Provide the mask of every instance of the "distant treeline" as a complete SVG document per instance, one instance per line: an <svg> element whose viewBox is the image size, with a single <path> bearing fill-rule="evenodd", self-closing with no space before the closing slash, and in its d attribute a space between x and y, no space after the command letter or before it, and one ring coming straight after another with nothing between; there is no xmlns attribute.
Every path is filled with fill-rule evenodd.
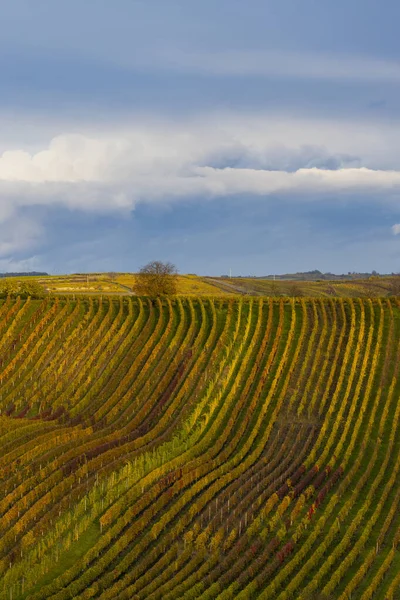
<svg viewBox="0 0 400 600"><path fill-rule="evenodd" d="M4 273L0 273L0 277L3 278L11 277L32 276L46 276L50 275L46 272L41 272L34 271L30 272L16 272Z"/></svg>
<svg viewBox="0 0 400 600"><path fill-rule="evenodd" d="M235 276L239 278L266 279L288 280L311 281L324 281L345 280L368 279L372 277L384 277L393 276L396 274L380 274L375 271L362 273L354 272L349 272L345 274L336 274L328 272L323 273L318 270L312 270L314 271L291 273L260 276L253 276L249 275L245 276ZM226 274L221 277L228 277Z"/></svg>

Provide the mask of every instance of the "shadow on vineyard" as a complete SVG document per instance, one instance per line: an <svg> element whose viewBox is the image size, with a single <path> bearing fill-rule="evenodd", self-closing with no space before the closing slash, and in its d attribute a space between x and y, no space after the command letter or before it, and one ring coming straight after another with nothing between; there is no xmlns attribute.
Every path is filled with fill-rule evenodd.
<svg viewBox="0 0 400 600"><path fill-rule="evenodd" d="M0 303L0 600L61 600L73 598L110 600L237 599L397 599L400 591L400 377L400 304L396 298L345 299L333 296L325 299L288 298L180 297L150 299L124 296L89 296L3 299Z"/></svg>

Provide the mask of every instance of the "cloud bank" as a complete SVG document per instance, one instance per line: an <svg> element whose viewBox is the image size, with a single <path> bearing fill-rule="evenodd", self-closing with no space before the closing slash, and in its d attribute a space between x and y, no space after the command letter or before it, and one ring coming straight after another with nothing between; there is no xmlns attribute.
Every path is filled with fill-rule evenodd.
<svg viewBox="0 0 400 600"><path fill-rule="evenodd" d="M355 191L398 190L400 169L372 165L373 159L365 149L366 158L358 155L364 140L360 136L359 145L338 151L340 140L333 140L333 149L317 144L312 131L303 131L303 143L299 143L299 138L295 128L287 140L281 141L281 135L272 122L269 135L264 135L261 122L259 131L254 131L254 123L249 122L244 130L243 120L235 129L232 125L218 127L213 121L203 126L199 123L177 125L137 127L122 133L90 135L66 133L56 136L41 151L31 152L21 149L5 150L0 156L0 183L3 198L14 191L26 197L31 193L35 203L40 203L40 194L44 194L43 203L47 204L49 195L57 201L82 209L104 209L102 202L96 207L96 198L102 188L109 199L109 208L123 209L131 205L128 195L138 201L202 194L223 195L235 193L266 194L290 191L294 192ZM380 144L369 132L371 144ZM86 194L77 199L74 189ZM114 195L110 194L111 189L117 190Z"/></svg>
<svg viewBox="0 0 400 600"><path fill-rule="evenodd" d="M13 237L5 236L0 247L0 255L33 245L43 232L36 210L57 207L102 214L113 213L119 214L130 213L138 203L170 203L236 195L273 196L281 195L299 201L323 200L326 196L350 194L362 200L367 195L380 194L383 200L396 202L400 189L400 169L391 161L399 139L396 127L391 128L392 138L380 127L342 124L303 122L262 118L235 119L231 116L224 119L212 118L184 123L136 123L109 131L95 131L78 134L64 133L53 137L42 149L32 150L14 148L6 150L0 155L0 224L7 231L20 231ZM389 140L387 157L381 150L385 139ZM28 209L29 217L23 214Z"/></svg>

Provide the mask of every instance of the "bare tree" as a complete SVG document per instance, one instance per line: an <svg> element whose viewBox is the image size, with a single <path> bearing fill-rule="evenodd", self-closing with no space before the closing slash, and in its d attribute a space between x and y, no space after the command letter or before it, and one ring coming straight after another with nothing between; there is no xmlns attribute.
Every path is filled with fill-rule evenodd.
<svg viewBox="0 0 400 600"><path fill-rule="evenodd" d="M288 296L295 297L299 297L303 296L303 292L299 285L296 283L292 283L287 289Z"/></svg>
<svg viewBox="0 0 400 600"><path fill-rule="evenodd" d="M157 297L165 295L173 295L177 293L177 271L176 266L169 262L153 261L143 266L135 276L135 284L134 289L136 294L154 297Z"/></svg>
<svg viewBox="0 0 400 600"><path fill-rule="evenodd" d="M281 294L281 290L280 290L278 285L275 280L273 280L270 285L269 288L269 295L275 297L280 296Z"/></svg>

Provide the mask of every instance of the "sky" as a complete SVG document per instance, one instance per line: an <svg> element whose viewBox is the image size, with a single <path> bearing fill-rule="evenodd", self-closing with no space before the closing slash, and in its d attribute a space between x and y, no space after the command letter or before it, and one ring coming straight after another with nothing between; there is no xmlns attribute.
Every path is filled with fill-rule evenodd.
<svg viewBox="0 0 400 600"><path fill-rule="evenodd" d="M246 0L59 0L0 0L0 271L44 270L50 273L105 271L133 272L151 260L171 260L181 273L257 275L313 270L341 273L356 271L400 272L400 43L398 33L400 6L399 0Z"/></svg>

